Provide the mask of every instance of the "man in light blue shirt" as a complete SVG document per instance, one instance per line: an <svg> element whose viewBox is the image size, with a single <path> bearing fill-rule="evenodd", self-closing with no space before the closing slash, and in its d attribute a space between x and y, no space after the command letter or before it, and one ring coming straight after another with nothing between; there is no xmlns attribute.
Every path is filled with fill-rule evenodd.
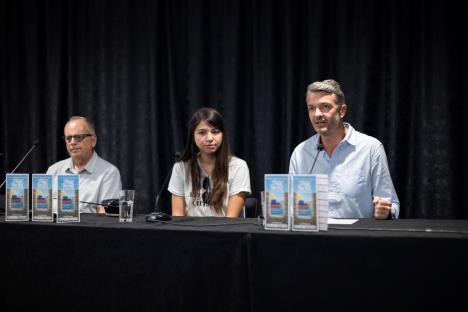
<svg viewBox="0 0 468 312"><path fill-rule="evenodd" d="M48 168L47 173L54 175L54 189L57 189L56 175L71 174L78 174L80 181L79 193L80 201L92 203L100 203L106 199L118 198L121 186L120 172L115 166L98 156L94 149L97 142L97 138L93 124L86 117L74 116L66 124L64 130L64 137L68 153L72 157L58 162ZM80 213L104 213L104 209L100 206L84 203L80 203ZM56 212L56 201L54 201L54 212Z"/></svg>
<svg viewBox="0 0 468 312"><path fill-rule="evenodd" d="M329 178L329 218L370 218L381 219L398 218L400 205L390 174L384 147L378 140L355 130L350 124L342 122L347 110L344 95L338 82L331 79L312 83L307 88L306 99L309 116L312 125L317 134L297 146L291 156L289 170L289 174L327 174Z"/></svg>

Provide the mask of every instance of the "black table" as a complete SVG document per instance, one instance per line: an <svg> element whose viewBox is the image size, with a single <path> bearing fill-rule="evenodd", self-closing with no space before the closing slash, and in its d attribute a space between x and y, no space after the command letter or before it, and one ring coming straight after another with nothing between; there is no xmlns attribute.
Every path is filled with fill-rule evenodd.
<svg viewBox="0 0 468 312"><path fill-rule="evenodd" d="M80 223L0 222L0 276L5 289L1 294L2 306L9 310L41 308L52 310L96 310L221 311L274 311L371 309L375 310L406 309L419 310L440 307L444 310L468 310L468 220L406 220L386 221L360 220L352 225L330 225L329 231L316 233L268 231L259 226L256 219L198 218L178 218L168 223L145 223L144 216L137 216L134 223L120 224L117 218L82 214Z"/></svg>

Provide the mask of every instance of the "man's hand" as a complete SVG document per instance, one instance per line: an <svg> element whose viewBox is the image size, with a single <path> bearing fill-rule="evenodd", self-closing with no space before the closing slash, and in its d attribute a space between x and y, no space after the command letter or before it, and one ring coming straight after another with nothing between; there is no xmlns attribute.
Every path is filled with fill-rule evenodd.
<svg viewBox="0 0 468 312"><path fill-rule="evenodd" d="M97 206L97 210L96 208L97 212L96 210L97 214L103 215L104 213L105 215L105 208L102 206Z"/></svg>
<svg viewBox="0 0 468 312"><path fill-rule="evenodd" d="M374 205L374 215L375 219L387 219L389 215L391 212L392 205L390 200L384 199L378 196L375 196L373 201Z"/></svg>

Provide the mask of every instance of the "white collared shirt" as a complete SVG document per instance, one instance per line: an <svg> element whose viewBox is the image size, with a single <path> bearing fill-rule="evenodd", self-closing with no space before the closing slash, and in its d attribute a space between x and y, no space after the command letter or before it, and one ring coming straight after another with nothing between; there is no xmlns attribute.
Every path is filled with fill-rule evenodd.
<svg viewBox="0 0 468 312"><path fill-rule="evenodd" d="M94 203L101 203L104 199L119 198L119 194L122 187L121 184L120 172L114 165L101 158L94 152L92 157L80 172L76 172L71 158L60 161L54 164L48 168L47 173L54 175L54 192L53 211L57 212L57 175L70 174L78 174L80 182L79 193L79 200ZM80 213L96 213L96 205L80 203Z"/></svg>

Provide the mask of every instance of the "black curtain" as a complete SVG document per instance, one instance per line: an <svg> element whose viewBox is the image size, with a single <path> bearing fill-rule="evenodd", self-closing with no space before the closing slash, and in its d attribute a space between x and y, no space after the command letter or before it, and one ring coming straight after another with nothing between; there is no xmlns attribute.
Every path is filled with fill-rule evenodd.
<svg viewBox="0 0 468 312"><path fill-rule="evenodd" d="M182 150L186 135L186 121L194 110L203 106L215 107L225 116L232 152L248 162L254 195L258 197L265 173L286 173L293 147L313 134L307 115L304 96L307 85L313 81L334 78L342 84L348 104L347 120L358 130L378 138L385 146L394 183L401 202L401 218L468 218L468 210L463 201L467 183L468 168L463 160L468 151L464 134L468 115L465 92L468 88L466 23L468 11L455 1L295 0L139 0L59 0L41 1L5 0L0 3L0 123L1 172L10 172L36 139L41 143L17 172L42 173L53 163L67 157L62 135L65 122L71 115L84 115L95 121L98 137L97 153L120 168L124 188L135 189L138 211L144 213L152 210L155 196L171 166L175 152ZM162 204L165 211L171 210L167 190Z"/></svg>

